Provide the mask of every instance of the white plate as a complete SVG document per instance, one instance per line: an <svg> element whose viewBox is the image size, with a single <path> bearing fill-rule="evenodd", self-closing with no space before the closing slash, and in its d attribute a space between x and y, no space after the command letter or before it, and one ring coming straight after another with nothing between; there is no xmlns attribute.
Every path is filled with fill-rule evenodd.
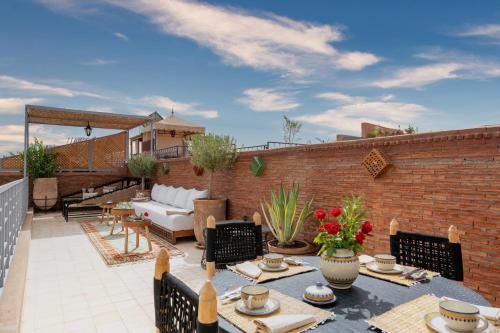
<svg viewBox="0 0 500 333"><path fill-rule="evenodd" d="M373 263L367 263L366 266L367 269L374 272L384 274L392 274L396 275L398 274L402 274L403 270L403 267L399 265L396 264L392 270L383 270L379 269L377 263L375 262L371 262Z"/></svg>
<svg viewBox="0 0 500 333"><path fill-rule="evenodd" d="M280 304L278 300L273 298L269 298L268 301L264 307L257 309L248 309L244 301L240 300L237 302L235 307L236 311L240 312L247 315L254 316L261 316L270 314L278 310L280 306Z"/></svg>
<svg viewBox="0 0 500 333"><path fill-rule="evenodd" d="M334 294L333 297L333 299L326 301L316 301L308 299L305 295L304 293L302 297L304 299L302 300L308 303L319 306L327 305L332 304L335 302L336 302L337 298Z"/></svg>
<svg viewBox="0 0 500 333"><path fill-rule="evenodd" d="M263 263L259 263L258 266L261 270L271 272L278 272L286 270L290 267L289 266L287 263L283 262L282 263L279 267L270 267L266 265Z"/></svg>
<svg viewBox="0 0 500 333"><path fill-rule="evenodd" d="M424 315L424 320L428 327L435 331L439 333L461 333L457 331L450 328L446 326L445 321L438 312L432 312ZM475 330L470 332L479 333L496 333L499 331L495 327L490 324L485 330L479 331Z"/></svg>

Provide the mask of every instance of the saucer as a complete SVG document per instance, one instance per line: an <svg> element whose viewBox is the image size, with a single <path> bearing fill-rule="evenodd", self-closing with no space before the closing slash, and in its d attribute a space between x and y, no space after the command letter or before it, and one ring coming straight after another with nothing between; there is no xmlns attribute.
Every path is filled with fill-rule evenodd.
<svg viewBox="0 0 500 333"><path fill-rule="evenodd" d="M264 307L256 309L248 309L244 301L240 300L237 302L235 307L236 311L240 312L247 315L254 316L262 316L270 314L278 310L280 306L280 305L279 301L273 298L269 298L267 302L264 306Z"/></svg>
<svg viewBox="0 0 500 333"><path fill-rule="evenodd" d="M374 272L384 274L393 274L395 275L402 274L403 270L403 267L399 265L396 264L391 270L383 270L379 269L377 263L375 262L371 262L373 263L367 263L366 266L367 269Z"/></svg>
<svg viewBox="0 0 500 333"><path fill-rule="evenodd" d="M433 330L439 333L461 333L448 327L447 328L445 321L438 312L432 312L424 315L424 320L427 326ZM471 333L494 333L499 332L490 324L487 328L481 331L475 330L467 332Z"/></svg>
<svg viewBox="0 0 500 333"><path fill-rule="evenodd" d="M332 299L327 301L314 301L309 299L305 297L305 294L303 294L302 297L303 301L304 301L313 305L320 306L329 305L335 303L337 299L337 298L334 294Z"/></svg>
<svg viewBox="0 0 500 333"><path fill-rule="evenodd" d="M279 267L270 267L261 262L261 263L258 264L258 266L261 270L271 272L278 272L287 270L289 267L289 265L287 263L283 262L282 263Z"/></svg>

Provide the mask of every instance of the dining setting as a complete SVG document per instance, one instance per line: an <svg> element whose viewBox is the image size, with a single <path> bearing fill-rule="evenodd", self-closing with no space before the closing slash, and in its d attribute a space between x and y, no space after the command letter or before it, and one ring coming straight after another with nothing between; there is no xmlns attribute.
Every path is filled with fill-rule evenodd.
<svg viewBox="0 0 500 333"><path fill-rule="evenodd" d="M250 333L355 332L375 331L382 332L494 333L499 331L500 309L493 307L478 293L462 285L463 269L459 232L455 226L450 226L447 237L401 231L397 219L390 220L389 235L390 251L369 255L365 253L364 243L370 240L372 229L359 198L352 196L344 199L343 205L329 212L318 210L313 214L318 223L318 232L314 240L319 249L317 255L301 256L266 252L262 245L261 216L257 211L253 216L253 221L224 223L218 224L212 216L207 219L206 247L202 264L207 269L208 283L213 286L214 294L213 306L218 332L232 333L243 332Z"/></svg>

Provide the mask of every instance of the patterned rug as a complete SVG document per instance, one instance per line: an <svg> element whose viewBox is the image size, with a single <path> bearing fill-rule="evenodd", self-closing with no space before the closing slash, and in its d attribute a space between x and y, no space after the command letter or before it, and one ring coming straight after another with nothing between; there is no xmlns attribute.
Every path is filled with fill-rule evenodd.
<svg viewBox="0 0 500 333"><path fill-rule="evenodd" d="M110 235L111 226L109 226L105 223L93 222L83 222L79 223L81 227L88 237L91 242L103 258L106 264L110 266L140 261L150 260L154 259L162 247L167 249L171 257L185 254L166 240L150 232L153 251L149 252L146 238L141 235L138 248L136 248L135 243L136 236L134 231L129 228L128 247L128 254L124 254L124 233L121 229L121 224L117 223L114 230L114 234Z"/></svg>

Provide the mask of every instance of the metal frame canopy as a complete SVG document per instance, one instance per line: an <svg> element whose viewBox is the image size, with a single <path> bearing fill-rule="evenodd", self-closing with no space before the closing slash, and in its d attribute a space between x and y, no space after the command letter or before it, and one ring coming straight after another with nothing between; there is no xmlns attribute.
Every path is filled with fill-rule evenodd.
<svg viewBox="0 0 500 333"><path fill-rule="evenodd" d="M29 124L40 124L66 126L79 127L85 128L88 124L93 128L97 128L121 130L127 131L127 142L129 130L148 123L152 126L152 118L148 116L143 116L120 114L62 108L34 105L25 105L25 119L24 148L26 152L29 144ZM24 154L24 177L27 177L27 154ZM125 148L128 149L128 142Z"/></svg>

